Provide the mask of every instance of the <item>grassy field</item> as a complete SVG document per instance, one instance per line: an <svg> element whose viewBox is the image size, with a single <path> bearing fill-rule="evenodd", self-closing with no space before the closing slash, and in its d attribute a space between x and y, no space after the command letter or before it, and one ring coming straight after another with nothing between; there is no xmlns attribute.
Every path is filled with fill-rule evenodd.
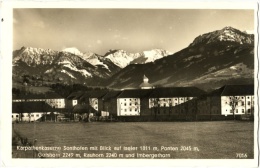
<svg viewBox="0 0 260 168"><path fill-rule="evenodd" d="M37 146L56 146L60 147L67 146L82 146L90 148L91 147L110 146L112 150L93 150L65 151L63 150L56 152L58 156L62 158L65 152L74 153L73 156L68 156L75 158L78 152L83 159L84 153L97 153L105 155L101 158L106 158L106 153L113 153L112 157L118 158L120 153L123 158L128 158L126 154L132 154L133 157L137 158L137 153L152 154L169 154L164 158L171 158L214 159L233 159L238 158L236 153L241 153L248 158L253 158L254 149L253 140L254 122L226 121L219 121L217 122L124 122L114 122L70 123L21 123L13 125L13 130L21 136L26 137L32 142L36 137L37 141ZM130 147L128 146L137 147L137 150L124 150L123 147ZM172 150L161 150L162 146L167 147L173 147ZM146 150L141 150L140 146L146 146ZM119 150L114 150L114 147L121 147ZM147 159L153 155L146 155ZM157 151L154 147L158 147Z"/></svg>

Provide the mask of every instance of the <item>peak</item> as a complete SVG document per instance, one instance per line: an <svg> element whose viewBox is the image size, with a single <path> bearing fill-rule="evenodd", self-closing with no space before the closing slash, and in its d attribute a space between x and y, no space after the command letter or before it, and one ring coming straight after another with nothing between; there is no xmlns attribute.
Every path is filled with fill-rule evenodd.
<svg viewBox="0 0 260 168"><path fill-rule="evenodd" d="M195 40L189 45L192 46L199 44L206 44L218 42L229 42L243 44L253 44L254 39L253 38L253 37L248 35L247 33L241 32L241 31L230 26L227 26L220 30L218 30L204 34L197 37L196 36Z"/></svg>
<svg viewBox="0 0 260 168"><path fill-rule="evenodd" d="M66 52L67 52L77 55L83 55L78 49L74 47L69 47L71 48L66 48L61 51Z"/></svg>
<svg viewBox="0 0 260 168"><path fill-rule="evenodd" d="M223 30L238 30L230 26L227 26L222 29Z"/></svg>

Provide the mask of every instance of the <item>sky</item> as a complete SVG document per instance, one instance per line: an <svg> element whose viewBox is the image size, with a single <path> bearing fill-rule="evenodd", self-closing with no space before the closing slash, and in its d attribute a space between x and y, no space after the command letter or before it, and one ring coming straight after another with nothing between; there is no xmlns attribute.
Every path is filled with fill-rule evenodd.
<svg viewBox="0 0 260 168"><path fill-rule="evenodd" d="M143 9L79 9L31 8L17 8L13 10L13 50L20 49L22 46L56 50L60 51L66 48L74 47L78 49L82 52L92 52L103 55L111 49L122 49L128 52L140 52L157 48L167 50L174 53L188 46L199 35L224 28L226 26L230 26L238 29L242 31L247 30L253 31L254 27L254 10L234 9Z"/></svg>

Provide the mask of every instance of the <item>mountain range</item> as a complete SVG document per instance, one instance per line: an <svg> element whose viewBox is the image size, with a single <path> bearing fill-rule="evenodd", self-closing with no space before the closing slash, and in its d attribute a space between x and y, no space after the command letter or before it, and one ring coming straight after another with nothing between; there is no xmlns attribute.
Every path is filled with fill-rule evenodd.
<svg viewBox="0 0 260 168"><path fill-rule="evenodd" d="M111 49L104 55L100 55L90 52L81 53L77 48L67 48L61 51L56 51L49 49L44 49L27 47L23 47L19 50L13 51L13 82L22 83L26 82L36 86L37 83L45 84L59 82L70 84L71 83L79 83L89 85L107 86L113 88L135 88L139 87L144 74L149 78L149 82L155 86L196 86L205 90L209 90L227 84L232 84L236 83L243 84L253 83L254 79L254 35L246 33L231 27L225 27L225 28L200 35L193 40L190 45L180 51L174 53L160 49L154 49L137 53L132 53L122 50L117 50Z"/></svg>

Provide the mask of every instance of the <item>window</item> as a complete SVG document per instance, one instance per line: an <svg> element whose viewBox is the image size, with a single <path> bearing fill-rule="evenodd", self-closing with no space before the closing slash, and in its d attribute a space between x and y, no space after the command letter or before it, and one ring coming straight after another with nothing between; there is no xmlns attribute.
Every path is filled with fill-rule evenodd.
<svg viewBox="0 0 260 168"><path fill-rule="evenodd" d="M170 102L172 99L169 99Z"/></svg>
<svg viewBox="0 0 260 168"><path fill-rule="evenodd" d="M244 101L243 102L242 100L241 105L244 106Z"/></svg>
<svg viewBox="0 0 260 168"><path fill-rule="evenodd" d="M39 117L39 114L36 114L36 117Z"/></svg>
<svg viewBox="0 0 260 168"><path fill-rule="evenodd" d="M123 100L126 101L126 99Z"/></svg>
<svg viewBox="0 0 260 168"><path fill-rule="evenodd" d="M243 99L244 99L244 97L240 97Z"/></svg>
<svg viewBox="0 0 260 168"><path fill-rule="evenodd" d="M22 117L26 117L23 115L22 113Z"/></svg>
<svg viewBox="0 0 260 168"><path fill-rule="evenodd" d="M248 109L248 113L251 113L251 109Z"/></svg>
<svg viewBox="0 0 260 168"><path fill-rule="evenodd" d="M31 114L31 117L34 117L34 114Z"/></svg>
<svg viewBox="0 0 260 168"><path fill-rule="evenodd" d="M137 111L137 108L134 110Z"/></svg>
<svg viewBox="0 0 260 168"><path fill-rule="evenodd" d="M124 106L126 106L126 103L124 103Z"/></svg>
<svg viewBox="0 0 260 168"><path fill-rule="evenodd" d="M13 114L12 117L13 119Z"/></svg>
<svg viewBox="0 0 260 168"><path fill-rule="evenodd" d="M18 115L15 116L18 117Z"/></svg>
<svg viewBox="0 0 260 168"><path fill-rule="evenodd" d="M230 109L230 113L233 113L232 109L231 111Z"/></svg>
<svg viewBox="0 0 260 168"><path fill-rule="evenodd" d="M247 99L250 99L250 97L247 97Z"/></svg>
<svg viewBox="0 0 260 168"><path fill-rule="evenodd" d="M238 109L236 109L236 113L238 113Z"/></svg>
<svg viewBox="0 0 260 168"><path fill-rule="evenodd" d="M177 103L175 103L175 106L179 104Z"/></svg>
<svg viewBox="0 0 260 168"><path fill-rule="evenodd" d="M242 111L243 114L245 112L243 108Z"/></svg>
<svg viewBox="0 0 260 168"><path fill-rule="evenodd" d="M175 98L175 101L177 101L177 98Z"/></svg>
<svg viewBox="0 0 260 168"><path fill-rule="evenodd" d="M251 103L249 100L247 104L250 105Z"/></svg>
<svg viewBox="0 0 260 168"><path fill-rule="evenodd" d="M131 99L130 100L131 102Z"/></svg>
<svg viewBox="0 0 260 168"><path fill-rule="evenodd" d="M166 103L164 103L164 107L166 107Z"/></svg>
<svg viewBox="0 0 260 168"><path fill-rule="evenodd" d="M130 107L132 104L133 103L129 103Z"/></svg>
<svg viewBox="0 0 260 168"><path fill-rule="evenodd" d="M125 109L125 112L127 112L127 109Z"/></svg>

